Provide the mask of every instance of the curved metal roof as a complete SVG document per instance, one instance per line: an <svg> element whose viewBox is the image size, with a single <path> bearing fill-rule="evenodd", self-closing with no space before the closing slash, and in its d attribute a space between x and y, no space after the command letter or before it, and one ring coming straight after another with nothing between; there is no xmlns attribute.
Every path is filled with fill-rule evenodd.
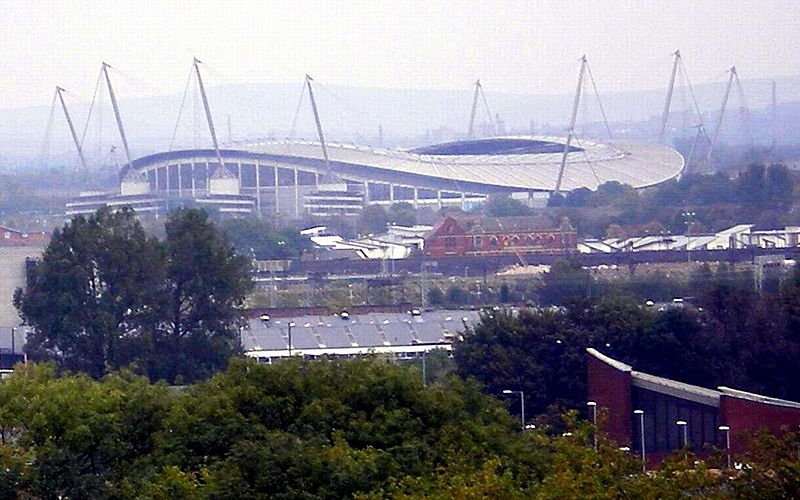
<svg viewBox="0 0 800 500"><path fill-rule="evenodd" d="M478 192L509 191L554 191L566 138L542 136L519 136L449 143L408 150L385 149L333 143L327 145L330 161L334 171L345 176L349 173L368 180L425 185L454 186L461 190ZM561 191L583 188L595 189L605 182L614 181L640 188L655 185L678 176L684 169L684 159L676 150L663 145L629 142L596 142L574 141L568 153ZM321 144L313 142L261 142L235 145L221 151L223 158L243 160L260 159L321 170L325 170ZM125 178L130 171L141 171L160 163L213 155L213 150L189 150L158 153L137 159L122 169L120 178Z"/></svg>
<svg viewBox="0 0 800 500"><path fill-rule="evenodd" d="M541 191L552 191L556 184L565 138L536 136L532 137L511 137L468 142L469 148L457 148L452 144L404 151L339 144L328 144L328 152L331 162L355 165L404 174L511 189ZM605 182L616 181L639 188L655 185L678 176L684 169L684 158L676 150L663 145L628 142L601 142L581 141L568 153L562 186L563 192L585 187L593 190ZM320 144L311 142L249 144L240 148L254 153L298 157L322 161L323 157ZM506 154L491 148L489 154L468 154L480 148L480 142L493 143L501 141L518 146L520 141L528 141L528 147L509 148L510 153ZM429 150L436 154L424 154Z"/></svg>

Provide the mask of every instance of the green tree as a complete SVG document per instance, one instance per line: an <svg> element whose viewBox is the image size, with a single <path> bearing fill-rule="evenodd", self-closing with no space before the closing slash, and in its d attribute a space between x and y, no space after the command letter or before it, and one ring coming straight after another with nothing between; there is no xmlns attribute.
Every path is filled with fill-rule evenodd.
<svg viewBox="0 0 800 500"><path fill-rule="evenodd" d="M152 378L173 381L179 374L185 381L206 378L214 371L224 368L230 355L238 351L238 330L241 326L241 309L246 293L252 289L249 259L236 254L228 238L217 230L204 210L182 209L171 214L166 224L167 288L168 299L161 304L162 320L153 334L148 370Z"/></svg>
<svg viewBox="0 0 800 500"><path fill-rule="evenodd" d="M427 294L427 298L428 302L432 305L440 305L444 303L445 298L444 294L439 287L434 286L428 290Z"/></svg>
<svg viewBox="0 0 800 500"><path fill-rule="evenodd" d="M531 215L532 209L520 201L507 196L493 196L487 201L485 209L487 214L493 217L522 216L527 215Z"/></svg>
<svg viewBox="0 0 800 500"><path fill-rule="evenodd" d="M252 218L231 219L221 221L217 224L220 230L226 233L238 254L249 257L254 256L258 259L266 260L275 259L296 259L301 257L303 253L311 248L311 243L309 239L300 235L297 229L292 227L277 227L267 220L252 217Z"/></svg>
<svg viewBox="0 0 800 500"><path fill-rule="evenodd" d="M567 193L563 205L569 207L584 207L589 206L593 194L591 190L587 188L579 188Z"/></svg>
<svg viewBox="0 0 800 500"><path fill-rule="evenodd" d="M392 204L387 215L389 222L403 226L414 226L417 222L417 214L412 204L407 202L399 202Z"/></svg>
<svg viewBox="0 0 800 500"><path fill-rule="evenodd" d="M574 297L591 297L595 292L597 287L588 269L584 269L579 260L572 259L556 261L548 272L543 275L543 285L540 291L540 302L549 305L561 305L566 303Z"/></svg>
<svg viewBox="0 0 800 500"><path fill-rule="evenodd" d="M14 302L22 317L33 329L26 347L32 358L53 359L69 370L83 371L95 377L133 361L132 356L136 349L129 333L139 331L153 321L154 307L161 303L166 268L162 250L156 239L148 238L130 208L114 212L104 208L87 219L79 215L54 233L41 261L29 273L27 291L16 290Z"/></svg>
<svg viewBox="0 0 800 500"><path fill-rule="evenodd" d="M26 349L33 359L52 359L68 370L82 371L96 378L123 366L134 364L146 371L151 378L173 381L178 375L189 380L206 376L225 365L227 358L237 350L237 329L244 295L251 287L248 258L236 256L226 237L217 231L203 210L185 209L172 214L167 223L167 238L163 243L147 236L129 208L114 212L104 208L88 219L78 216L55 232L41 262L30 271L28 289L15 292L15 304L25 321L33 327Z"/></svg>
<svg viewBox="0 0 800 500"><path fill-rule="evenodd" d="M359 219L359 226L362 232L369 233L382 233L386 231L386 227L389 221L389 217L386 212L386 210L380 205L375 204L367 206L363 209Z"/></svg>
<svg viewBox="0 0 800 500"><path fill-rule="evenodd" d="M463 288L457 285L453 285L448 288L446 294L446 301L451 304L456 305L462 305L468 303L470 299L469 293Z"/></svg>
<svg viewBox="0 0 800 500"><path fill-rule="evenodd" d="M513 298L511 290L509 286L506 282L503 282L500 287L499 300L502 303L507 303L512 302Z"/></svg>

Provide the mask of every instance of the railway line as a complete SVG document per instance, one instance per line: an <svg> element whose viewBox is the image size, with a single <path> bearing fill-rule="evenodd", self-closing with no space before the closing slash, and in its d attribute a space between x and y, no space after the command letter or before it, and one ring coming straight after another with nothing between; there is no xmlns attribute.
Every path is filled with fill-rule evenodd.
<svg viewBox="0 0 800 500"><path fill-rule="evenodd" d="M671 251L660 250L639 252L546 254L541 253L489 255L467 255L438 257L415 257L392 261L370 260L298 260L273 263L270 271L262 270L254 272L257 277L275 277L316 278L321 279L354 276L391 276L430 273L445 276L482 276L495 273L504 268L524 263L528 265L550 265L559 260L569 258L578 260L585 266L611 265L622 266L633 266L650 263L707 262L725 262L734 263L753 262L756 257L767 255L783 255L788 259L795 259L800 252L800 248L767 249L763 248L715 250Z"/></svg>

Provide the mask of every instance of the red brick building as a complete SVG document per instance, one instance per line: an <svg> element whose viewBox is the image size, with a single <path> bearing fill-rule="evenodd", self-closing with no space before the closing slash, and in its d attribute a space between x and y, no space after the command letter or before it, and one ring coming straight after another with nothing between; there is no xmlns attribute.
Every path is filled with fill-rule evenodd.
<svg viewBox="0 0 800 500"><path fill-rule="evenodd" d="M0 247L17 247L22 246L45 247L49 242L50 238L48 234L43 232L39 232L25 233L18 230L0 226Z"/></svg>
<svg viewBox="0 0 800 500"><path fill-rule="evenodd" d="M735 454L744 450L746 433L765 429L778 436L787 429L797 429L800 424L800 403L759 395L724 387L709 389L636 371L630 366L606 356L594 349L588 348L588 399L597 403L597 411L603 414L601 429L612 439L622 446L629 446L634 453L640 452L643 434L646 454L649 463L658 462L669 453L683 446L684 426L688 445L699 454L710 444L725 450L727 433L730 433L731 452ZM643 417L633 413L642 409ZM683 426L677 424L678 420L684 422ZM645 428L642 433L642 417Z"/></svg>
<svg viewBox="0 0 800 500"><path fill-rule="evenodd" d="M430 256L437 257L449 255L490 255L508 253L562 253L575 250L577 245L577 235L575 229L565 220L560 226L543 217L526 216L508 217L465 216L447 216L434 226L425 243L425 253Z"/></svg>

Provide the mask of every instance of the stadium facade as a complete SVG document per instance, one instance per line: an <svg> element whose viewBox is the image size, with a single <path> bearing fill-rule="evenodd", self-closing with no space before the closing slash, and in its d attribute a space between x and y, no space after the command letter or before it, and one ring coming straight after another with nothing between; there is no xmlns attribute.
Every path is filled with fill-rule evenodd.
<svg viewBox="0 0 800 500"><path fill-rule="evenodd" d="M134 160L121 169L119 191L112 193L88 193L67 203L67 214L90 213L103 205L116 206L129 205L144 213L161 213L177 205L193 204L212 207L223 213L298 218L308 214L323 216L356 215L364 205L408 202L417 207L469 206L482 202L490 195L505 194L532 204L541 203L555 190L567 138L528 136L461 141L402 151L341 144L328 144L325 152L318 142L266 142L243 144L221 150L203 149L162 152ZM560 190L565 192L580 188L595 189L604 182L615 181L637 188L649 187L680 176L685 166L683 157L671 147L655 144L581 141L568 147Z"/></svg>

